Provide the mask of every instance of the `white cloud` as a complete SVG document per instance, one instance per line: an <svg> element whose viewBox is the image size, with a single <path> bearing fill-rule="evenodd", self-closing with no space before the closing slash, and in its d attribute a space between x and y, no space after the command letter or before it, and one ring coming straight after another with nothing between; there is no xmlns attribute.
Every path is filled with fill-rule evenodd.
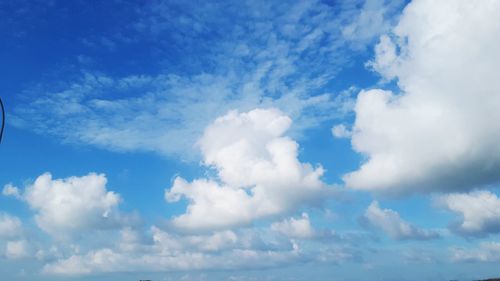
<svg viewBox="0 0 500 281"><path fill-rule="evenodd" d="M20 198L20 194L18 188L12 185L12 184L9 184L5 185L2 191L2 194L5 196L12 196L16 198Z"/></svg>
<svg viewBox="0 0 500 281"><path fill-rule="evenodd" d="M137 233L131 230L126 230L117 244L118 247L108 247L91 250L85 253L76 253L60 258L45 265L43 269L43 273L58 275L84 275L93 273L112 272L129 272L152 271L162 272L175 271L187 271L207 269L244 269L273 267L281 265L293 263L306 258L296 244L287 243L288 247L273 248L268 240L261 250L253 243L248 243L243 232L237 234L231 231L224 231L203 235L182 235L166 232L156 227L152 227L150 241L137 239ZM125 243L129 247L122 247Z"/></svg>
<svg viewBox="0 0 500 281"><path fill-rule="evenodd" d="M28 244L26 240L17 240L15 241L9 241L6 243L5 256L9 259L17 259L24 258L29 256L29 248Z"/></svg>
<svg viewBox="0 0 500 281"><path fill-rule="evenodd" d="M233 248L240 242L238 236L232 230L221 231L206 235L185 235L181 236L163 231L155 227L152 228L154 242L158 245L162 252L176 252L194 250L200 252L219 252L223 250Z"/></svg>
<svg viewBox="0 0 500 281"><path fill-rule="evenodd" d="M120 239L114 241L114 245L72 253L49 260L42 270L44 274L67 276L95 274L110 272L172 272L202 270L237 270L270 268L308 262L317 262L340 263L359 259L359 251L351 249L344 244L340 247L330 244L324 247L306 247L302 248L300 244L281 235L277 235L270 229L263 229L251 228L245 229L218 231L202 234L192 234L169 232L153 226L145 237L134 229L124 229Z"/></svg>
<svg viewBox="0 0 500 281"><path fill-rule="evenodd" d="M221 255L208 255L200 253L180 253L174 256L153 254L135 256L115 251L108 248L95 250L83 255L74 255L68 258L55 261L44 266L43 272L47 274L62 275L84 275L92 273L115 272L134 272L149 271L158 272L181 271L211 269L215 268L224 269L247 269L273 267L290 263L296 261L299 257L296 250L283 252L269 251L241 250L235 250L227 254Z"/></svg>
<svg viewBox="0 0 500 281"><path fill-rule="evenodd" d="M280 222L273 223L271 226L272 230L279 232L291 238L301 238L303 239L312 238L315 236L315 232L310 222L309 217L307 213L303 213L301 217L297 219L292 217L293 218L286 219Z"/></svg>
<svg viewBox="0 0 500 281"><path fill-rule="evenodd" d="M470 193L457 193L445 195L439 198L438 201L446 208L460 215L462 220L455 225L454 224L453 229L463 234L476 235L481 235L500 232L500 198L495 194L488 191L474 191Z"/></svg>
<svg viewBox="0 0 500 281"><path fill-rule="evenodd" d="M377 201L373 201L365 212L363 219L371 225L382 230L393 239L403 240L410 239L424 240L440 237L437 232L420 229L402 219L398 213L390 209L381 209Z"/></svg>
<svg viewBox="0 0 500 281"><path fill-rule="evenodd" d="M189 202L186 213L172 219L175 226L186 229L223 228L235 225L247 224L256 219L288 212L303 204L313 201L331 190L320 180L324 170L320 167L315 168L307 163L301 163L297 157L298 143L283 135L291 125L291 120L277 109L256 109L245 113L231 112L217 119L206 128L203 136L199 141L205 165L215 168L219 181L208 179L199 179L189 182L180 177L176 178L171 188L165 192L166 199L171 202L179 201L184 196Z"/></svg>
<svg viewBox="0 0 500 281"><path fill-rule="evenodd" d="M159 69L153 73L130 73L119 76L106 75L107 69L78 69L82 72L63 75L72 78L45 82L26 90L17 101L9 119L12 125L54 137L64 142L92 145L115 151L149 151L168 156L177 156L190 160L194 158L192 146L208 122L232 109L246 111L258 107L277 107L295 120L293 133L298 136L306 129L317 126L325 121L342 117L345 108L335 100L337 94L326 88L329 81L338 73L353 54L341 33L344 26L359 14L358 6L347 3L330 4L317 0L308 0L286 4L266 1L236 1L220 5L208 1L201 3L159 1L141 6L139 19L114 34L94 36L95 46L102 46L102 38L118 39L117 34L127 34L127 38L135 44L146 41L155 60L148 69ZM128 43L126 39L114 43L117 52ZM126 47L124 55L131 56ZM363 24L363 28L375 25Z"/></svg>
<svg viewBox="0 0 500 281"><path fill-rule="evenodd" d="M11 119L13 125L34 130L38 133L52 135L60 138L65 142L94 145L115 151L151 151L167 156L175 156L191 160L197 155L193 147L208 122L234 108L246 111L256 107L277 106L298 120L293 130L297 136L303 130L317 125L321 122L344 114L327 93L320 93L314 96L307 96L306 91L318 86L308 85L319 81L298 81L295 89L284 89L282 94L273 98L266 97L266 92L260 82L264 77L249 75L243 84L241 75L231 74L222 76L207 74L202 74L187 78L175 75L139 76L132 75L119 78L112 78L101 74L85 73L78 81L72 82L68 88L58 92L48 92L40 96L38 88L36 98L27 106L20 105ZM120 94L125 98L111 99L105 95L110 92ZM261 69L255 71L266 73L270 70Z"/></svg>
<svg viewBox="0 0 500 281"><path fill-rule="evenodd" d="M82 231L94 229L104 229L119 225L119 215L116 209L121 200L119 195L113 192L106 190L106 184L107 180L105 175L92 173L81 177L71 177L63 179L52 179L51 173L46 173L41 175L31 184L26 187L22 197L36 213L35 218L37 225L43 230L55 237L64 237L74 234L78 234Z"/></svg>
<svg viewBox="0 0 500 281"><path fill-rule="evenodd" d="M354 47L359 48L365 47L367 43L375 39L383 33L388 31L392 24L393 18L393 14L399 10L405 1L366 0L363 5L358 14L352 18L352 21L346 26L342 28L342 34Z"/></svg>
<svg viewBox="0 0 500 281"><path fill-rule="evenodd" d="M12 238L20 236L22 233L22 223L20 219L14 216L8 215L10 214L0 212L0 239L5 238Z"/></svg>
<svg viewBox="0 0 500 281"><path fill-rule="evenodd" d="M469 249L461 247L454 247L450 248L451 259L456 262L496 262L500 261L500 243L496 242L481 242L478 248Z"/></svg>
<svg viewBox="0 0 500 281"><path fill-rule="evenodd" d="M334 125L336 126L332 127L332 135L337 138L348 138L352 136L352 132L346 128L347 127L343 124L338 124L340 125Z"/></svg>
<svg viewBox="0 0 500 281"><path fill-rule="evenodd" d="M415 0L406 7L397 25L391 34L382 37L376 48L376 58L369 65L388 80L396 77L401 94L376 89L363 91L359 94L355 108L356 117L353 129L352 144L355 150L366 155L368 159L358 170L343 176L347 186L358 189L384 192L394 194L412 192L463 190L500 181L500 148L497 143L500 138L500 105L500 81L496 75L500 61L500 31L496 18L500 10L500 1L447 1Z"/></svg>

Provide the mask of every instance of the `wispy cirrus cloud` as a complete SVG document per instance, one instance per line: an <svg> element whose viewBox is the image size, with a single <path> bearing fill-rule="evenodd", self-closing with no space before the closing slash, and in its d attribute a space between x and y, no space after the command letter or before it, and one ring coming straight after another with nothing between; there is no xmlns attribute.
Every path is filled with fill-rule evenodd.
<svg viewBox="0 0 500 281"><path fill-rule="evenodd" d="M320 1L302 1L297 3L243 2L226 3L210 2L197 3L166 1L157 1L140 9L136 18L124 27L130 40L110 35L108 39L115 43L115 55L128 56L123 46L140 46L156 51L155 71L138 72L121 75L106 74L106 69L95 70L86 66L69 79L40 82L38 87L27 89L24 95L29 98L20 101L10 119L14 125L59 138L66 142L93 145L107 149L125 151L150 151L171 156L192 157L192 146L210 120L232 109L247 110L257 107L277 107L296 120L294 130L298 135L303 130L342 116L345 112L345 102L352 103L344 98L339 99L328 85L339 71L351 64L350 60L356 54L350 47L351 37L344 34L346 25L366 26L366 16L360 15L356 6L362 3L329 5ZM377 22L389 22L399 6L375 0L375 4L367 4L367 9L377 13ZM362 41L366 44L387 28L382 23L378 29L371 25Z"/></svg>

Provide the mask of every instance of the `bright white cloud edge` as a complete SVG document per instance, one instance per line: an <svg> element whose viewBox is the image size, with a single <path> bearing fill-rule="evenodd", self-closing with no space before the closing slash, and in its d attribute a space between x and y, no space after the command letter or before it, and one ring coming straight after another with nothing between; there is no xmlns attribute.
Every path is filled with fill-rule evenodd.
<svg viewBox="0 0 500 281"><path fill-rule="evenodd" d="M206 178L196 179L190 182L178 176L175 180L172 187L165 192L165 199L170 202L175 202L184 197L190 201L185 213L173 219L173 224L178 228L191 230L218 229L241 225L247 225L258 219L280 215L295 210L300 207L325 197L334 190L321 181L324 172L321 166L315 167L308 163L301 163L298 159L298 144L290 138L284 135L291 125L291 119L278 110L271 108L269 109L256 109L246 112L231 111L225 115L218 118L206 128L198 143L201 149L205 165L214 169L218 176L214 179Z"/></svg>
<svg viewBox="0 0 500 281"><path fill-rule="evenodd" d="M500 1L444 1L418 0L410 3L404 10L397 25L390 34L382 36L375 50L376 58L368 65L388 80L396 79L401 93L376 89L360 91L355 107L355 118L351 140L354 150L367 156L367 161L356 171L346 174L343 178L348 187L394 195L420 192L469 190L481 185L498 182L500 178L500 148L497 143L500 138L500 105L500 80L496 77L500 63L500 30L496 16L500 11Z"/></svg>

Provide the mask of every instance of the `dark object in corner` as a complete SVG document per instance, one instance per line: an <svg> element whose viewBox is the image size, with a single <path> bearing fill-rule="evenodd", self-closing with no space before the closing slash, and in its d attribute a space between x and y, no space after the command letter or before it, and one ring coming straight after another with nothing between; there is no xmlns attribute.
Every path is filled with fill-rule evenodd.
<svg viewBox="0 0 500 281"><path fill-rule="evenodd" d="M0 97L0 106L2 113L2 123L0 129L0 142L1 144L4 129L5 125L5 112L2 100L1 99Z"/></svg>

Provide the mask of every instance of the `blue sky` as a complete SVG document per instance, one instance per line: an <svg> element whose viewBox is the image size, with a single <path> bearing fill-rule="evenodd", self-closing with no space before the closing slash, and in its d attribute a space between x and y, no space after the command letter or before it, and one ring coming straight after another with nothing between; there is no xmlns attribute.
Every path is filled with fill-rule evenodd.
<svg viewBox="0 0 500 281"><path fill-rule="evenodd" d="M500 62L500 25L496 19L500 6L497 1L361 1L113 1L3 1L0 5L0 71L7 123L0 151L0 274L10 280L396 280L468 280L500 276L500 230L500 151L497 144L500 139L500 82L495 75Z"/></svg>

